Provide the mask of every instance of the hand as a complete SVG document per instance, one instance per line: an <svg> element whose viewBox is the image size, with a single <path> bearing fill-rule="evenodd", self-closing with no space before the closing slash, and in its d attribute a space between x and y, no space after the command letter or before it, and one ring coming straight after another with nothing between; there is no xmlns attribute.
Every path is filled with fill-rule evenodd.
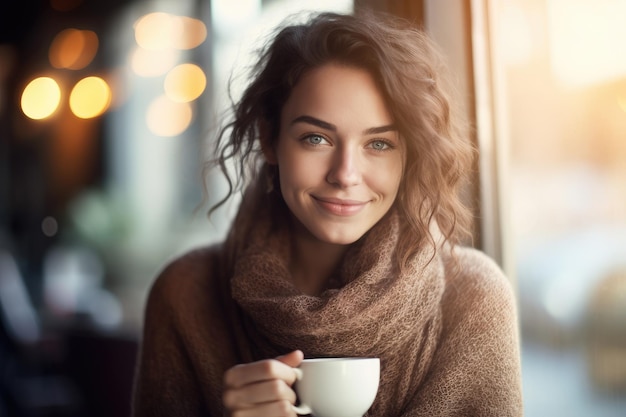
<svg viewBox="0 0 626 417"><path fill-rule="evenodd" d="M248 417L275 416L293 417L297 415L292 408L297 396L291 387L297 378L293 368L299 366L303 359L303 352L296 350L286 355L271 359L245 364L237 365L227 370L224 376L224 385L223 402L232 417Z"/></svg>

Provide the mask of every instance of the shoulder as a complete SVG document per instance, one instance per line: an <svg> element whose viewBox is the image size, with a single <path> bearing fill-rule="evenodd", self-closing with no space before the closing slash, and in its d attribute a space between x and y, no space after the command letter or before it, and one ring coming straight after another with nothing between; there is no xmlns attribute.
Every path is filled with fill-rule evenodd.
<svg viewBox="0 0 626 417"><path fill-rule="evenodd" d="M511 282L494 260L479 250L467 247L457 247L452 253L445 258L446 286L444 297L444 310L448 310L449 315L462 314L465 318L474 317L481 320L497 317L511 322L516 320L516 303L515 296Z"/></svg>
<svg viewBox="0 0 626 417"><path fill-rule="evenodd" d="M148 309L152 305L157 305L161 308L175 307L192 303L200 298L207 297L211 294L215 294L219 286L218 265L221 254L220 245L213 245L195 249L179 256L169 261L157 276L150 289L148 300Z"/></svg>
<svg viewBox="0 0 626 417"><path fill-rule="evenodd" d="M447 286L460 290L471 291L475 291L483 293L508 294L512 295L512 288L510 280L505 275L497 263L491 258L481 251L470 247L457 247L450 254L446 256L444 262L446 273Z"/></svg>
<svg viewBox="0 0 626 417"><path fill-rule="evenodd" d="M486 285L496 285L509 282L501 269L494 260L481 251L470 247L457 247L445 257L445 261L446 269L451 270L456 266L459 273L454 277L457 279L465 278L478 280Z"/></svg>
<svg viewBox="0 0 626 417"><path fill-rule="evenodd" d="M456 410L455 415L508 416L522 416L520 355L514 294L510 283L496 263L480 251L468 248L456 248L452 254L442 256L446 284L441 303L442 328L427 378L416 403L424 406L429 415L451 415L450 410ZM445 402L441 401L444 392Z"/></svg>

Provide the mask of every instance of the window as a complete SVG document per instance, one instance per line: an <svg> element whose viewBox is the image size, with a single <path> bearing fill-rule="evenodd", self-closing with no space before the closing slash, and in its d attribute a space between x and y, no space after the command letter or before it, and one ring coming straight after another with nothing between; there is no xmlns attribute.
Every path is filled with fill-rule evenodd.
<svg viewBox="0 0 626 417"><path fill-rule="evenodd" d="M495 200L502 226L497 235L501 242L501 263L515 282L519 298L526 415L619 416L626 410L626 231L626 61L618 46L626 36L626 4L620 0L584 1L541 0L471 1L475 59L478 136L495 139L484 158L493 157L494 168L485 179L495 184ZM489 113L481 120L481 110Z"/></svg>

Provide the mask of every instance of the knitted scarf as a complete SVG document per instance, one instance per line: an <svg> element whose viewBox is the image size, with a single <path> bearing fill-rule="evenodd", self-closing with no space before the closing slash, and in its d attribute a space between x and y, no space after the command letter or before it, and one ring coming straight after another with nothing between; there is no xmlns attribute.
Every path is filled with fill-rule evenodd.
<svg viewBox="0 0 626 417"><path fill-rule="evenodd" d="M440 302L444 287L443 265L438 253L426 247L400 269L396 260L400 232L407 229L393 209L374 227L350 248L327 290L317 296L303 294L292 284L288 268L291 248L291 232L287 220L276 215L276 200L257 187L245 196L227 243L234 266L230 283L232 295L240 310L245 329L239 343L242 350L248 349L253 360L272 357L300 348L307 357L329 357L346 356L377 357L381 358L381 380L377 397L368 415L401 415L408 401L414 397L429 367L441 329Z"/></svg>

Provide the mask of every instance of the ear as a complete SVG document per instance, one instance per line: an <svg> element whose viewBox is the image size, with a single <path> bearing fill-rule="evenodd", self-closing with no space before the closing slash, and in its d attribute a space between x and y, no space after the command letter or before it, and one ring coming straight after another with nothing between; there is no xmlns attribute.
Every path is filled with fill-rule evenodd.
<svg viewBox="0 0 626 417"><path fill-rule="evenodd" d="M265 119L261 119L258 124L259 132L259 138L261 149L266 160L268 164L273 165L277 165L277 160L275 151L274 147L272 143L271 131L271 127L270 123Z"/></svg>

